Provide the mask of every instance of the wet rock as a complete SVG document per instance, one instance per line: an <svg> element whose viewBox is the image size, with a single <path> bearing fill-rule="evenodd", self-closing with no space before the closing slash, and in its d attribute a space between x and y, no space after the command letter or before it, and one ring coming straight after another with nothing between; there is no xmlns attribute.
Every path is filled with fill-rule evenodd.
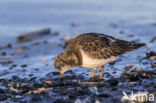
<svg viewBox="0 0 156 103"><path fill-rule="evenodd" d="M7 98L6 94L0 94L0 101L3 101L7 99Z"/></svg>
<svg viewBox="0 0 156 103"><path fill-rule="evenodd" d="M116 86L119 82L117 79L113 78L109 79L108 81L111 85L112 86Z"/></svg>
<svg viewBox="0 0 156 103"><path fill-rule="evenodd" d="M5 92L7 89L6 87L2 86L0 86L0 94Z"/></svg>
<svg viewBox="0 0 156 103"><path fill-rule="evenodd" d="M151 56L149 59L152 61L156 60L156 56Z"/></svg>
<svg viewBox="0 0 156 103"><path fill-rule="evenodd" d="M18 66L15 64L14 64L12 65L11 66L9 69L12 69Z"/></svg>
<svg viewBox="0 0 156 103"><path fill-rule="evenodd" d="M58 72L50 72L45 76L49 76L47 77L51 76L60 75L60 73Z"/></svg>
<svg viewBox="0 0 156 103"><path fill-rule="evenodd" d="M62 99L57 99L53 102L56 103L73 103Z"/></svg>
<svg viewBox="0 0 156 103"><path fill-rule="evenodd" d="M118 32L121 34L124 34L124 31L122 30Z"/></svg>
<svg viewBox="0 0 156 103"><path fill-rule="evenodd" d="M0 61L0 64L6 65L14 62L12 61Z"/></svg>
<svg viewBox="0 0 156 103"><path fill-rule="evenodd" d="M6 44L8 45L0 46L0 49L3 49L12 48L12 45L10 44Z"/></svg>
<svg viewBox="0 0 156 103"><path fill-rule="evenodd" d="M24 96L18 95L16 95L15 97L16 99L20 99Z"/></svg>
<svg viewBox="0 0 156 103"><path fill-rule="evenodd" d="M7 53L6 52L2 52L1 54L2 56L6 56Z"/></svg>
<svg viewBox="0 0 156 103"><path fill-rule="evenodd" d="M128 37L134 37L134 35L133 34L129 34Z"/></svg>
<svg viewBox="0 0 156 103"><path fill-rule="evenodd" d="M102 94L97 95L97 97L105 98L112 97L112 95L106 92L104 93L100 93Z"/></svg>
<svg viewBox="0 0 156 103"><path fill-rule="evenodd" d="M27 64L24 64L20 66L23 68L27 67Z"/></svg>
<svg viewBox="0 0 156 103"><path fill-rule="evenodd" d="M42 99L40 95L32 95L31 101L36 102L43 100Z"/></svg>
<svg viewBox="0 0 156 103"><path fill-rule="evenodd" d="M133 70L138 72L140 71L143 71L143 68L139 67L137 67Z"/></svg>
<svg viewBox="0 0 156 103"><path fill-rule="evenodd" d="M154 62L152 62L151 65L153 68L156 67L156 61Z"/></svg>
<svg viewBox="0 0 156 103"><path fill-rule="evenodd" d="M118 26L117 24L111 23L110 25L115 28L119 27Z"/></svg>
<svg viewBox="0 0 156 103"><path fill-rule="evenodd" d="M78 27L79 25L79 24L74 22L70 24L72 25L70 26L74 27Z"/></svg>
<svg viewBox="0 0 156 103"><path fill-rule="evenodd" d="M59 34L59 32L54 32L50 35L54 36L58 36Z"/></svg>
<svg viewBox="0 0 156 103"><path fill-rule="evenodd" d="M22 93L27 93L34 88L31 87L33 86L31 86L27 84L24 85L20 85L22 86L17 89Z"/></svg>
<svg viewBox="0 0 156 103"><path fill-rule="evenodd" d="M43 35L50 34L50 30L51 29L47 28L45 29L44 29L37 31L32 32L24 34L23 34L17 38L17 42L24 42L32 40L32 38Z"/></svg>
<svg viewBox="0 0 156 103"><path fill-rule="evenodd" d="M156 36L152 36L151 40L150 41L150 42L154 42L156 40Z"/></svg>
<svg viewBox="0 0 156 103"><path fill-rule="evenodd" d="M43 43L46 44L49 42L47 40L43 40Z"/></svg>
<svg viewBox="0 0 156 103"><path fill-rule="evenodd" d="M42 88L44 85L43 84L35 83L34 83L32 87L35 88Z"/></svg>
<svg viewBox="0 0 156 103"><path fill-rule="evenodd" d="M125 69L129 69L133 67L133 66L134 65L130 64L124 67Z"/></svg>
<svg viewBox="0 0 156 103"><path fill-rule="evenodd" d="M39 42L34 42L33 45L39 45L41 43Z"/></svg>
<svg viewBox="0 0 156 103"><path fill-rule="evenodd" d="M147 58L150 58L152 56L156 56L156 53L153 51L148 50L146 53Z"/></svg>

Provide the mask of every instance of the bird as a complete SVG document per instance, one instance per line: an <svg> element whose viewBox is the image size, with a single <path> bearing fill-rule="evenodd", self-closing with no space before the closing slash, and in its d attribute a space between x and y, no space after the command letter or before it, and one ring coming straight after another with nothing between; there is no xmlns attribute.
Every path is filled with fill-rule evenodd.
<svg viewBox="0 0 156 103"><path fill-rule="evenodd" d="M114 61L118 59L120 56L121 55L128 52L139 48L146 45L144 44L146 43L137 43L131 42L124 40L118 39L108 35L100 33L84 33L71 40L70 40L65 49L63 52L57 55L54 61L54 63L56 70L60 73L61 79L62 81L63 79L63 74L67 71L74 67L78 67L77 66L85 68L94 69L94 71L89 79L91 81L97 72L97 68L102 67L99 79L103 79L104 65Z"/></svg>

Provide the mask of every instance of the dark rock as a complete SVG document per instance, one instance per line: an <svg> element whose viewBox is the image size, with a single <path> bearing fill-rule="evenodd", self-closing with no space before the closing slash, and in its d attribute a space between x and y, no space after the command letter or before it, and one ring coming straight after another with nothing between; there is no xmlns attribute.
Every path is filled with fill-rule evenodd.
<svg viewBox="0 0 156 103"><path fill-rule="evenodd" d="M72 25L70 26L75 27L80 26L76 23L74 22L70 24Z"/></svg>
<svg viewBox="0 0 156 103"><path fill-rule="evenodd" d="M16 67L18 67L16 66L18 65L14 64L8 69L12 69Z"/></svg>
<svg viewBox="0 0 156 103"><path fill-rule="evenodd" d="M152 56L156 56L156 53L153 51L148 50L146 53L147 58L151 57Z"/></svg>
<svg viewBox="0 0 156 103"><path fill-rule="evenodd" d="M6 94L0 94L0 101L3 101L7 99L7 98Z"/></svg>
<svg viewBox="0 0 156 103"><path fill-rule="evenodd" d="M153 68L156 67L156 61L155 61L151 63L151 65Z"/></svg>
<svg viewBox="0 0 156 103"><path fill-rule="evenodd" d="M20 66L23 67L23 68L28 66L26 65L28 64L24 64Z"/></svg>
<svg viewBox="0 0 156 103"><path fill-rule="evenodd" d="M24 34L23 34L17 38L18 43L19 42L23 42L30 41L32 38L37 37L43 35L45 35L50 34L50 30L51 29L47 28L45 29L44 29L37 31Z"/></svg>
<svg viewBox="0 0 156 103"><path fill-rule="evenodd" d="M54 32L53 31L52 36L58 36L59 34L59 32Z"/></svg>
<svg viewBox="0 0 156 103"><path fill-rule="evenodd" d="M6 56L7 53L6 52L2 52L1 55Z"/></svg>
<svg viewBox="0 0 156 103"><path fill-rule="evenodd" d="M13 75L12 78L13 81L21 81L21 77L20 79L17 75Z"/></svg>
<svg viewBox="0 0 156 103"><path fill-rule="evenodd" d="M73 103L62 99L58 99L53 102L55 103Z"/></svg>
<svg viewBox="0 0 156 103"><path fill-rule="evenodd" d="M35 88L41 88L45 86L43 84L35 83L35 85L34 83L32 87Z"/></svg>
<svg viewBox="0 0 156 103"><path fill-rule="evenodd" d="M108 93L100 93L102 94L98 94L97 97L108 98L108 97L112 97L113 96Z"/></svg>
<svg viewBox="0 0 156 103"><path fill-rule="evenodd" d="M21 85L21 87L19 89L21 93L26 93L30 91L31 89L32 91L32 87L29 85Z"/></svg>
<svg viewBox="0 0 156 103"><path fill-rule="evenodd" d="M6 87L2 86L0 86L0 94L5 92L7 89Z"/></svg>
<svg viewBox="0 0 156 103"><path fill-rule="evenodd" d="M8 45L0 46L0 49L12 48L12 45L10 44L6 44Z"/></svg>
<svg viewBox="0 0 156 103"><path fill-rule="evenodd" d="M36 102L43 100L42 99L40 95L33 95L31 99L31 101Z"/></svg>
<svg viewBox="0 0 156 103"><path fill-rule="evenodd" d="M156 36L152 36L151 40L150 41L150 42L154 42L156 40Z"/></svg>
<svg viewBox="0 0 156 103"><path fill-rule="evenodd" d="M7 64L13 63L13 61L0 61L0 64L8 65Z"/></svg>
<svg viewBox="0 0 156 103"><path fill-rule="evenodd" d="M119 82L117 79L113 78L109 79L108 81L111 85L112 86L116 86Z"/></svg>

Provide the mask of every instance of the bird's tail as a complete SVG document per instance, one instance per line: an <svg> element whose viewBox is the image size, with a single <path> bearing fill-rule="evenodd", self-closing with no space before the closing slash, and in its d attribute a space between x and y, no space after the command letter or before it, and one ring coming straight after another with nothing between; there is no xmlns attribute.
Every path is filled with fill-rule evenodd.
<svg viewBox="0 0 156 103"><path fill-rule="evenodd" d="M125 47L126 51L131 51L139 48L146 45L145 43L136 43L138 44L134 43L129 44L131 45L127 45L126 49Z"/></svg>

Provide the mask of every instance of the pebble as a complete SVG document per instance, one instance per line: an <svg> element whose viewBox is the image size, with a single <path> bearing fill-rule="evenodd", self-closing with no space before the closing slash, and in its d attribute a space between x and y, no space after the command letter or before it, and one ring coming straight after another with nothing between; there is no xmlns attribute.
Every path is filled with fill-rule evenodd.
<svg viewBox="0 0 156 103"><path fill-rule="evenodd" d="M143 70L144 69L140 67L136 67L134 70L138 72Z"/></svg>
<svg viewBox="0 0 156 103"><path fill-rule="evenodd" d="M156 67L156 62L152 62L151 65L153 68Z"/></svg>
<svg viewBox="0 0 156 103"><path fill-rule="evenodd" d="M50 35L54 36L58 36L59 34L59 32L54 32Z"/></svg>
<svg viewBox="0 0 156 103"><path fill-rule="evenodd" d="M156 56L151 56L149 59L153 61L154 60L156 60Z"/></svg>
<svg viewBox="0 0 156 103"><path fill-rule="evenodd" d="M23 67L23 68L28 66L26 65L28 64L24 64L20 66Z"/></svg>
<svg viewBox="0 0 156 103"><path fill-rule="evenodd" d="M129 69L133 67L133 66L134 65L130 64L124 67L125 69Z"/></svg>
<svg viewBox="0 0 156 103"><path fill-rule="evenodd" d="M156 36L152 36L151 40L150 41L150 42L154 42L156 40Z"/></svg>

